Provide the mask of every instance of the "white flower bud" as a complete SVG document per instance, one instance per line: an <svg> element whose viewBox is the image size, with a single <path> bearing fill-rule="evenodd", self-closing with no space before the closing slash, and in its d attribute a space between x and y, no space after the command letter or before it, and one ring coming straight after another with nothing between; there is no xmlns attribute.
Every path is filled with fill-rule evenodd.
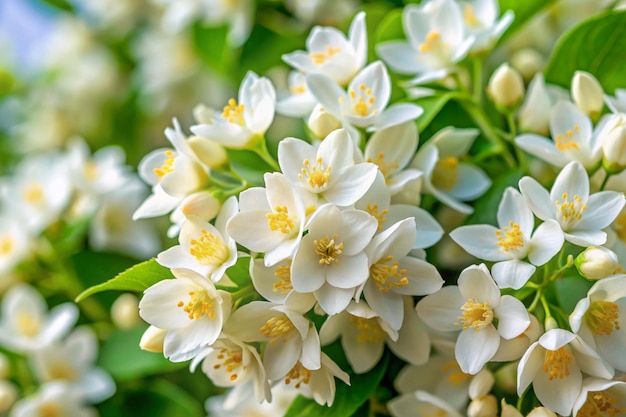
<svg viewBox="0 0 626 417"><path fill-rule="evenodd" d="M16 386L12 382L5 380L0 380L0 413L4 413L10 409L18 399L18 390Z"/></svg>
<svg viewBox="0 0 626 417"><path fill-rule="evenodd" d="M523 78L524 80L529 81L537 73L542 70L545 64L545 58L541 53L534 49L530 48L523 48L514 53L510 60L511 66L517 70Z"/></svg>
<svg viewBox="0 0 626 417"><path fill-rule="evenodd" d="M576 257L575 265L581 275L590 280L598 280L614 274L619 266L618 256L608 248L601 246L591 246L587 248Z"/></svg>
<svg viewBox="0 0 626 417"><path fill-rule="evenodd" d="M495 379L492 373L488 369L483 369L477 374L473 377L468 388L468 392L471 399L478 399L486 395L490 392L493 387Z"/></svg>
<svg viewBox="0 0 626 417"><path fill-rule="evenodd" d="M209 221L216 217L222 205L220 201L215 197L213 193L206 191L202 191L190 195L183 200L180 206L181 213L186 217L195 216L202 219L202 220Z"/></svg>
<svg viewBox="0 0 626 417"><path fill-rule="evenodd" d="M151 352L159 353L163 353L163 345L165 337L167 334L167 330L157 328L151 325L146 330L142 336L139 344L141 349Z"/></svg>
<svg viewBox="0 0 626 417"><path fill-rule="evenodd" d="M140 317L138 311L139 300L134 294L126 293L118 297L112 305L111 310L111 317L114 324L121 329L130 329L144 323Z"/></svg>
<svg viewBox="0 0 626 417"><path fill-rule="evenodd" d="M606 123L598 135L603 151L603 165L606 171L611 174L616 174L626 169L626 114L622 113L618 113L607 116Z"/></svg>
<svg viewBox="0 0 626 417"><path fill-rule="evenodd" d="M197 136L192 136L187 141L187 142L197 157L202 163L211 168L218 168L227 163L228 161L228 157L225 150L222 146L215 142L205 138Z"/></svg>
<svg viewBox="0 0 626 417"><path fill-rule="evenodd" d="M556 413L555 413L547 408L540 406L536 407L528 413L526 417L557 417Z"/></svg>
<svg viewBox="0 0 626 417"><path fill-rule="evenodd" d="M547 317L544 323L544 327L546 331L546 332L553 329L558 329L559 327L558 323L556 321L553 317Z"/></svg>
<svg viewBox="0 0 626 417"><path fill-rule="evenodd" d="M494 417L498 416L498 403L496 397L493 395L489 394L478 399L472 400L469 405L467 411L467 417Z"/></svg>
<svg viewBox="0 0 626 417"><path fill-rule="evenodd" d="M8 358L4 355L0 353L0 380L9 378L9 377L11 373L11 365Z"/></svg>
<svg viewBox="0 0 626 417"><path fill-rule="evenodd" d="M340 121L331 114L327 112L318 103L314 108L307 122L309 128L318 138L323 139L331 132L341 127Z"/></svg>
<svg viewBox="0 0 626 417"><path fill-rule="evenodd" d="M600 114L604 105L604 93L602 87L596 78L590 73L582 71L576 71L572 80L571 89L572 96L575 103L581 110L593 119L597 118Z"/></svg>
<svg viewBox="0 0 626 417"><path fill-rule="evenodd" d="M507 108L511 108L521 103L524 97L525 88L523 80L518 71L511 67L505 62L496 69L489 81L487 91L491 99L498 107Z"/></svg>
<svg viewBox="0 0 626 417"><path fill-rule="evenodd" d="M511 405L506 403L504 397L501 401L501 406L502 410L500 416L501 417L524 417L515 407ZM513 391L514 392L516 391L516 387Z"/></svg>

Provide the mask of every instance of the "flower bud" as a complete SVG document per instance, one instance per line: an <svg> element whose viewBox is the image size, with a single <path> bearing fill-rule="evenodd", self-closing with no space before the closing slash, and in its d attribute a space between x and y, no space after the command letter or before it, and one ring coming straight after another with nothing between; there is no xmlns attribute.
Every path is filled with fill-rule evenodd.
<svg viewBox="0 0 626 417"><path fill-rule="evenodd" d="M599 135L601 141L603 154L603 166L609 174L616 174L622 172L626 167L626 114L622 113L610 115Z"/></svg>
<svg viewBox="0 0 626 417"><path fill-rule="evenodd" d="M473 377L468 388L468 392L471 399L478 399L485 396L490 392L493 387L495 379L493 374L488 369L483 369L477 374Z"/></svg>
<svg viewBox="0 0 626 417"><path fill-rule="evenodd" d="M545 407L539 406L537 407L536 407L528 413L526 417L557 417L557 415L552 411Z"/></svg>
<svg viewBox="0 0 626 417"><path fill-rule="evenodd" d="M506 62L497 68L489 81L487 90L488 94L494 103L503 111L509 110L521 103L524 97L524 83L522 78L518 71L511 67Z"/></svg>
<svg viewBox="0 0 626 417"><path fill-rule="evenodd" d="M157 328L151 325L146 330L142 336L139 344L141 349L151 352L159 353L163 352L163 345L167 330Z"/></svg>
<svg viewBox="0 0 626 417"><path fill-rule="evenodd" d="M192 136L187 141L187 142L199 160L207 166L214 169L225 165L228 161L227 153L223 147L217 143L205 138L197 136Z"/></svg>
<svg viewBox="0 0 626 417"><path fill-rule="evenodd" d="M181 213L186 217L195 216L200 218L208 222L209 221L216 217L220 210L222 205L212 192L206 191L201 191L190 195L183 200L180 206Z"/></svg>
<svg viewBox="0 0 626 417"><path fill-rule="evenodd" d="M118 297L112 305L111 310L111 317L114 324L121 329L129 329L137 326L143 322L138 313L138 306L139 300L134 294L126 293Z"/></svg>
<svg viewBox="0 0 626 417"><path fill-rule="evenodd" d="M576 71L572 80L571 89L572 96L575 103L581 110L593 119L597 119L599 116L604 106L604 93L602 87L596 78L590 73L582 71Z"/></svg>
<svg viewBox="0 0 626 417"><path fill-rule="evenodd" d="M552 317L547 317L544 323L544 327L546 331L546 332L553 329L557 329L560 327L559 326L556 320Z"/></svg>
<svg viewBox="0 0 626 417"><path fill-rule="evenodd" d="M525 81L530 81L536 73L542 70L545 64L545 58L541 53L534 49L530 48L523 48L514 53L510 60L511 66L518 71Z"/></svg>
<svg viewBox="0 0 626 417"><path fill-rule="evenodd" d="M323 139L331 132L341 127L339 120L329 113L324 110L320 105L316 105L313 110L307 122L309 128L318 138Z"/></svg>
<svg viewBox="0 0 626 417"><path fill-rule="evenodd" d="M498 403L496 397L493 395L489 394L478 399L472 400L469 405L467 411L467 417L494 417L498 416Z"/></svg>
<svg viewBox="0 0 626 417"><path fill-rule="evenodd" d="M614 274L619 267L619 263L617 255L614 252L607 248L602 246L590 246L578 255L575 260L575 265L581 276L590 280L598 280Z"/></svg>
<svg viewBox="0 0 626 417"><path fill-rule="evenodd" d="M509 404L507 404L504 398L502 398L501 403L501 407L502 411L501 412L500 417L523 417L523 415L513 406ZM513 391L514 392L516 391L516 387Z"/></svg>
<svg viewBox="0 0 626 417"><path fill-rule="evenodd" d="M0 380L9 378L11 371L11 366L9 360L5 355L0 353Z"/></svg>
<svg viewBox="0 0 626 417"><path fill-rule="evenodd" d="M5 380L0 380L0 413L4 413L10 409L18 399L18 390L16 386L12 382Z"/></svg>

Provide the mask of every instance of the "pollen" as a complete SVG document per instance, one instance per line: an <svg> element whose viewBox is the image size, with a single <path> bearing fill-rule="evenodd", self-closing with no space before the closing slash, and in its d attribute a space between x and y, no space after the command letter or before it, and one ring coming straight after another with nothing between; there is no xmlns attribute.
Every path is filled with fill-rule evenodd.
<svg viewBox="0 0 626 417"><path fill-rule="evenodd" d="M14 239L10 236L6 235L0 237L0 256L5 256L9 254L13 251L15 246L14 241Z"/></svg>
<svg viewBox="0 0 626 417"><path fill-rule="evenodd" d="M213 367L214 370L221 370L229 375L229 379L232 383L238 379L241 372L246 370L247 366L243 365L243 360L242 351L239 349L235 349L221 348L217 356L217 360Z"/></svg>
<svg viewBox="0 0 626 417"><path fill-rule="evenodd" d="M293 382L296 389L300 388L302 384L309 384L311 377L311 371L305 368L298 362L287 374L285 378L285 384L289 385Z"/></svg>
<svg viewBox="0 0 626 417"><path fill-rule="evenodd" d="M331 172L331 166L324 167L323 161L322 157L318 157L314 165L313 166L307 158L303 162L303 167L300 174L298 176L299 179L306 182L309 186L317 190L322 191L326 188L330 180Z"/></svg>
<svg viewBox="0 0 626 417"><path fill-rule="evenodd" d="M556 350L546 350L544 358L544 363L542 369L543 372L548 373L548 379L552 380L556 378L562 379L570 375L568 367L572 362L572 356L568 349L564 346Z"/></svg>
<svg viewBox="0 0 626 417"><path fill-rule="evenodd" d="M278 280L273 284L272 288L274 292L279 292L284 295L293 289L290 270L291 259L287 259L288 265L278 265L274 273L274 275Z"/></svg>
<svg viewBox="0 0 626 417"><path fill-rule="evenodd" d="M458 159L454 157L448 157L439 159L432 173L432 182L435 187L444 190L449 191L453 189L457 182L458 176Z"/></svg>
<svg viewBox="0 0 626 417"><path fill-rule="evenodd" d="M397 261L390 264L393 260L393 256L388 256L381 259L370 267L370 276L374 281L378 290L385 293L392 289L401 288L409 283L407 276L406 278L407 270L405 269L399 269L399 262Z"/></svg>
<svg viewBox="0 0 626 417"><path fill-rule="evenodd" d="M510 220L509 225L501 229L496 230L496 234L497 244L500 247L499 252L504 253L514 252L518 250L524 246L524 236L520 229L520 225Z"/></svg>
<svg viewBox="0 0 626 417"><path fill-rule="evenodd" d="M619 308L616 303L607 301L596 301L591 304L584 316L584 319L586 323L594 333L599 336L606 335L610 335L615 330L620 330L619 317Z"/></svg>
<svg viewBox="0 0 626 417"><path fill-rule="evenodd" d="M626 407L618 407L619 402L617 397L613 396L606 392L588 392L586 401L580 409L577 414L578 417L614 417L626 413Z"/></svg>
<svg viewBox="0 0 626 417"><path fill-rule="evenodd" d="M282 315L268 319L266 322L259 330L263 336L270 339L269 343L273 345L278 340L282 338L283 343L287 341L290 334L295 328L292 322L286 315L282 314Z"/></svg>
<svg viewBox="0 0 626 417"><path fill-rule="evenodd" d="M363 117L378 113L378 110L372 108L375 103L376 98L371 89L364 84L360 84L357 88L357 90L351 88L348 92L352 107L352 114Z"/></svg>
<svg viewBox="0 0 626 417"><path fill-rule="evenodd" d="M78 380L80 375L73 367L66 363L56 361L47 369L48 377L53 380L57 380L74 381Z"/></svg>
<svg viewBox="0 0 626 417"><path fill-rule="evenodd" d="M272 231L279 231L284 234L290 234L294 230L295 226L293 221L289 216L288 210L286 206L283 205L274 207L274 212L265 214L268 221L268 225Z"/></svg>
<svg viewBox="0 0 626 417"><path fill-rule="evenodd" d="M574 195L572 199L570 199L568 193L562 193L561 200L557 200L555 203L557 207L557 218L563 230L568 231L577 224L582 219L583 213L587 208L586 204L584 204L580 196Z"/></svg>
<svg viewBox="0 0 626 417"><path fill-rule="evenodd" d="M245 123L244 118L245 104L238 104L234 98L230 98L228 103L223 109L222 118L226 120L232 124L244 125Z"/></svg>
<svg viewBox="0 0 626 417"><path fill-rule="evenodd" d="M448 379L453 385L457 387L461 385L465 381L469 379L472 376L461 371L459 364L455 361L450 361L445 364L441 369L442 373L448 374Z"/></svg>
<svg viewBox="0 0 626 417"><path fill-rule="evenodd" d="M319 240L314 240L315 253L320 256L319 265L329 265L332 263L339 263L339 259L338 257L342 252L344 247L344 243L336 243L336 239L338 238L338 234L334 234L332 239L327 236Z"/></svg>
<svg viewBox="0 0 626 417"><path fill-rule="evenodd" d="M349 315L349 321L354 324L359 332L357 339L357 343L378 343L385 339L386 334L379 324L377 318L366 318Z"/></svg>
<svg viewBox="0 0 626 417"><path fill-rule="evenodd" d="M229 253L228 249L219 237L202 229L201 234L197 239L190 240L189 253L199 262L204 265L219 265L228 259Z"/></svg>
<svg viewBox="0 0 626 417"><path fill-rule="evenodd" d="M374 204L368 203L365 209L365 211L374 217L378 222L378 226L377 230L382 232L383 228L383 223L385 222L388 211L387 209L380 210L378 205Z"/></svg>
<svg viewBox="0 0 626 417"><path fill-rule="evenodd" d="M433 30L428 33L424 42L419 45L419 52L424 53L433 52L441 48L441 34L437 31Z"/></svg>
<svg viewBox="0 0 626 417"><path fill-rule="evenodd" d="M327 62L327 60L334 56L338 54L342 51L340 47L334 47L330 45L326 45L323 51L319 52L313 52L309 53L309 56L315 65L322 65Z"/></svg>
<svg viewBox="0 0 626 417"><path fill-rule="evenodd" d="M381 172L385 178L386 185L390 185L393 182L391 176L398 170L399 166L397 162L389 162L389 163L385 161L385 154L382 152L377 155L377 158L368 158L367 161L376 164Z"/></svg>
<svg viewBox="0 0 626 417"><path fill-rule="evenodd" d="M164 152L166 157L161 167L153 169L153 171L157 176L160 181L165 175L174 171L174 166L175 155L172 150L168 150Z"/></svg>
<svg viewBox="0 0 626 417"><path fill-rule="evenodd" d="M469 298L461 308L462 315L457 318L461 322L454 324L458 326L462 326L463 331L472 328L474 328L477 333L483 328L491 324L494 318L494 314L492 309L487 302L483 303L480 303L476 300Z"/></svg>
<svg viewBox="0 0 626 417"><path fill-rule="evenodd" d="M574 134L580 130L580 128L578 125L574 125L572 129L568 129L563 133L556 134L554 138L556 148L561 151L564 152L571 149L574 150L579 150L579 145L574 139Z"/></svg>
<svg viewBox="0 0 626 417"><path fill-rule="evenodd" d="M189 299L186 304L183 300L178 302L177 307L182 308L187 313L190 320L197 320L205 316L211 319L215 319L214 304L214 299L205 291L191 291L188 293Z"/></svg>
<svg viewBox="0 0 626 417"><path fill-rule="evenodd" d="M100 171L98 165L93 161L88 161L84 164L83 168L83 172L86 178L90 180L94 180L97 179Z"/></svg>
<svg viewBox="0 0 626 417"><path fill-rule="evenodd" d="M39 182L33 181L25 188L22 194L23 200L31 204L39 204L43 203L45 198L45 194L44 190L42 186Z"/></svg>

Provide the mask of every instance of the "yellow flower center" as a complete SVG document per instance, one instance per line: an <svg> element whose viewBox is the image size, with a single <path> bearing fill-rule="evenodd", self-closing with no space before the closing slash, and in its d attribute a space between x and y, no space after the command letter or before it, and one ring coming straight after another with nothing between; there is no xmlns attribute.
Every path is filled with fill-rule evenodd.
<svg viewBox="0 0 626 417"><path fill-rule="evenodd" d="M381 328L376 318L365 318L351 315L348 320L356 326L359 333L357 340L358 343L378 343L385 339L386 334L385 331Z"/></svg>
<svg viewBox="0 0 626 417"><path fill-rule="evenodd" d="M197 239L190 240L190 244L189 253L200 263L204 265L219 265L228 259L229 254L229 250L219 237L202 229L201 234Z"/></svg>
<svg viewBox="0 0 626 417"><path fill-rule="evenodd" d="M397 162L392 162L388 163L384 160L384 156L385 156L383 152L380 152L375 159L368 158L367 162L371 162L377 165L380 171L383 175L385 177L385 181L388 185L392 183L391 176L398 170L399 166Z"/></svg>
<svg viewBox="0 0 626 417"><path fill-rule="evenodd" d="M215 307L214 299L205 291L191 291L188 293L189 297L187 304L182 300L178 302L177 307L182 308L187 313L190 320L197 320L205 316L209 317L211 319L215 319L214 305Z"/></svg>
<svg viewBox="0 0 626 417"><path fill-rule="evenodd" d="M386 293L391 289L396 288L400 288L408 284L409 282L408 278L406 277L407 271L406 269L399 269L399 262L395 260L392 264L388 264L393 260L393 256L388 256L381 259L370 267L370 276L374 281L379 291Z"/></svg>
<svg viewBox="0 0 626 417"><path fill-rule="evenodd" d="M385 217L388 213L388 209L380 210L378 205L376 204L372 205L371 203L368 203L365 209L365 211L374 217L375 217L378 222L378 231L381 231L383 228L383 224L387 218Z"/></svg>
<svg viewBox="0 0 626 417"><path fill-rule="evenodd" d="M570 375L568 367L572 362L572 356L568 349L564 346L556 350L546 350L544 358L544 363L542 368L543 372L548 373L548 379L552 380L556 378L561 379Z"/></svg>
<svg viewBox="0 0 626 417"><path fill-rule="evenodd" d="M344 245L343 243L336 243L334 240L338 238L338 234L334 234L332 239L327 236L319 240L314 240L315 253L320 256L319 265L323 264L328 265L332 263L339 263L339 259L338 256L342 253Z"/></svg>
<svg viewBox="0 0 626 417"><path fill-rule="evenodd" d="M287 374L285 378L285 383L288 385L294 382L294 388L299 389L302 383L309 384L311 377L311 371L305 368L298 362Z"/></svg>
<svg viewBox="0 0 626 417"><path fill-rule="evenodd" d="M477 17L475 13L474 8L470 5L466 5L464 8L463 13L463 17L466 24L470 27L476 28L480 28L484 26L482 24L480 21Z"/></svg>
<svg viewBox="0 0 626 417"><path fill-rule="evenodd" d="M83 167L83 172L86 178L90 180L94 180L97 179L100 171L98 165L93 161L86 161Z"/></svg>
<svg viewBox="0 0 626 417"><path fill-rule="evenodd" d="M323 65L327 60L341 52L341 47L334 47L330 45L326 45L324 51L318 52L313 52L309 53L309 56L312 60L315 65Z"/></svg>
<svg viewBox="0 0 626 417"><path fill-rule="evenodd" d="M66 363L62 362L54 362L48 369L48 374L51 379L56 380L74 381L78 380L80 375L73 367Z"/></svg>
<svg viewBox="0 0 626 417"><path fill-rule="evenodd" d="M303 94L307 92L306 86L304 82L301 83L296 85L294 85L289 87L290 92L293 94Z"/></svg>
<svg viewBox="0 0 626 417"><path fill-rule="evenodd" d="M452 190L457 183L458 175L458 159L454 157L447 157L438 160L432 173L432 183L436 188L448 191Z"/></svg>
<svg viewBox="0 0 626 417"><path fill-rule="evenodd" d="M575 150L579 150L579 146L574 139L574 133L579 131L580 129L578 125L574 125L574 127L568 130L564 133L559 133L554 137L555 145L557 149L563 152L571 149Z"/></svg>
<svg viewBox="0 0 626 417"><path fill-rule="evenodd" d="M288 210L286 206L282 205L283 206L276 206L273 213L267 213L266 217L268 220L268 225L272 231L279 231L284 234L289 234L293 231L295 226L294 223L289 216Z"/></svg>
<svg viewBox="0 0 626 417"><path fill-rule="evenodd" d="M269 342L271 344L275 344L278 339L282 338L283 343L287 341L290 334L295 328L292 322L286 315L282 314L282 315L268 319L266 322L259 330L264 337L271 339Z"/></svg>
<svg viewBox="0 0 626 417"><path fill-rule="evenodd" d="M303 167L300 174L298 176L299 179L305 181L311 188L322 189L326 187L330 180L331 166L324 167L323 162L321 157L318 157L315 164L311 165L309 160L305 159L303 162Z"/></svg>
<svg viewBox="0 0 626 417"><path fill-rule="evenodd" d="M14 239L10 236L6 235L0 237L0 256L5 256L11 253L13 250L15 246Z"/></svg>
<svg viewBox="0 0 626 417"><path fill-rule="evenodd" d="M595 334L599 336L604 335L610 335L615 330L620 330L619 319L619 308L616 303L607 301L596 301L591 304L584 316L584 319L586 323Z"/></svg>
<svg viewBox="0 0 626 417"><path fill-rule="evenodd" d="M569 198L568 193L562 193L561 200L557 200L555 203L557 207L557 218L563 230L566 231L573 227L582 219L583 213L587 208L587 205L583 203L581 197L575 194L571 200Z"/></svg>
<svg viewBox="0 0 626 417"><path fill-rule="evenodd" d="M291 263L291 259L287 259L288 265L278 265L273 275L279 280L273 284L272 288L274 292L279 292L283 295L287 293L293 289L291 281L290 267Z"/></svg>
<svg viewBox="0 0 626 417"><path fill-rule="evenodd" d="M20 312L17 317L17 328L19 332L27 337L33 337L40 333L41 326L41 321L39 317L29 313L25 312Z"/></svg>
<svg viewBox="0 0 626 417"><path fill-rule="evenodd" d="M608 394L607 392L588 392L586 401L577 413L577 417L614 417L626 413L626 407L618 407L618 398Z"/></svg>
<svg viewBox="0 0 626 417"><path fill-rule="evenodd" d="M491 324L493 320L494 316L492 308L490 308L487 302L483 303L479 303L476 299L468 299L461 308L462 315L457 318L461 321L455 325L462 326L463 331L473 328L478 332L483 328Z"/></svg>
<svg viewBox="0 0 626 417"><path fill-rule="evenodd" d="M23 199L28 203L33 204L40 204L44 202L45 197L45 193L43 188L41 184L37 181L33 181L24 188L22 195Z"/></svg>
<svg viewBox="0 0 626 417"><path fill-rule="evenodd" d="M241 370L246 371L244 370L248 367L244 366L242 368L242 359L243 359L241 350L237 349L233 349L221 348L216 358L217 359L217 363L213 365L213 369L217 370L220 369L224 370L226 373L230 374L229 380L232 382L236 381L239 376L238 371Z"/></svg>
<svg viewBox="0 0 626 417"><path fill-rule="evenodd" d="M524 238L523 234L520 229L520 225L510 220L509 225L501 229L496 230L497 245L502 249L498 249L499 252L509 253L510 252L514 252L518 250L524 246Z"/></svg>
<svg viewBox="0 0 626 417"><path fill-rule="evenodd" d="M241 104L238 105L235 99L231 98L228 103L223 109L222 118L226 120L232 124L244 125L245 123L244 117L245 105Z"/></svg>
<svg viewBox="0 0 626 417"><path fill-rule="evenodd" d="M465 381L471 377L471 375L464 373L461 369L459 365L456 361L450 361L444 365L441 369L444 374L448 373L448 379L453 385L457 387L461 385Z"/></svg>
<svg viewBox="0 0 626 417"><path fill-rule="evenodd" d="M174 171L173 163L174 165L175 156L174 152L168 149L165 153L166 158L163 163L161 167L153 169L153 171L157 176L159 181L167 174Z"/></svg>
<svg viewBox="0 0 626 417"><path fill-rule="evenodd" d="M378 113L378 110L372 108L375 102L376 98L371 89L364 84L360 84L356 90L351 88L348 93L350 99L352 114L363 117ZM344 98L340 97L338 102L343 103L344 102Z"/></svg>
<svg viewBox="0 0 626 417"><path fill-rule="evenodd" d="M42 417L62 417L62 413L63 409L59 403L53 402L46 402L40 406L39 411L39 415Z"/></svg>

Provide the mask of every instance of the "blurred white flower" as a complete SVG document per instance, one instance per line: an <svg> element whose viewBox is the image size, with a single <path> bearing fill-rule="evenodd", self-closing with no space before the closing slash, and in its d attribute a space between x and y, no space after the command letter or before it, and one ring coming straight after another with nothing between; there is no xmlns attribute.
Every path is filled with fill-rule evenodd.
<svg viewBox="0 0 626 417"><path fill-rule="evenodd" d="M41 386L35 394L21 399L15 404L8 417L22 417L43 416L86 417L94 417L97 412L95 409L85 406L81 393L77 391L71 386L66 383L60 382L51 382Z"/></svg>
<svg viewBox="0 0 626 417"><path fill-rule="evenodd" d="M513 21L514 17L514 11L508 10L500 16L498 1L494 0L464 0L458 2L459 6L462 10L464 24L468 35L474 37L475 41L471 48L471 52L478 53L484 52L492 48L494 45Z"/></svg>
<svg viewBox="0 0 626 417"><path fill-rule="evenodd" d="M582 389L573 407L572 415L576 417L581 417L599 414L610 415L617 415L626 411L626 382L617 380L609 380L598 378L585 378L583 381Z"/></svg>

